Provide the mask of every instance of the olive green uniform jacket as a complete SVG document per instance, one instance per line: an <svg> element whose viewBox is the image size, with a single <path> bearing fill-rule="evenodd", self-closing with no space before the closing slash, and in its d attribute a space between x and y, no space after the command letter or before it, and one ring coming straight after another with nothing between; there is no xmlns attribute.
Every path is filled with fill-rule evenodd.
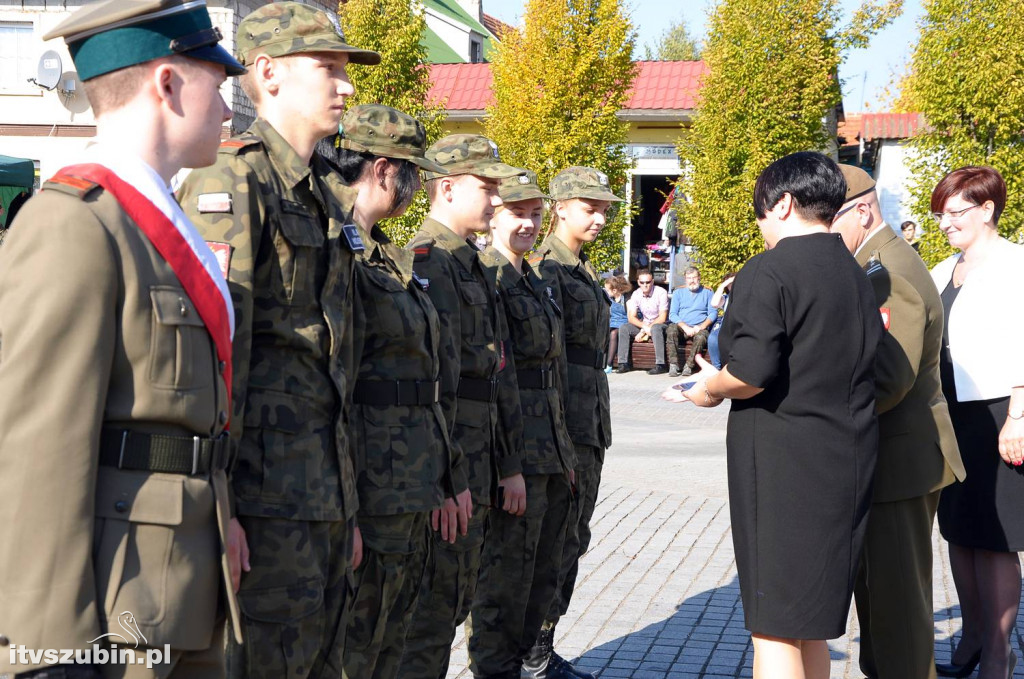
<svg viewBox="0 0 1024 679"><path fill-rule="evenodd" d="M0 493L5 507L0 533L0 674L34 669L9 664L8 644L35 649L87 649L89 642L107 632L122 633L117 617L130 611L148 646L190 650L208 649L214 635L221 592L226 591L235 611L223 542L228 521L227 483L223 469L208 476L130 471L99 464L101 432L125 430L165 435L212 437L220 434L227 420L227 392L212 339L174 271L112 195L96 185L73 187L47 182L42 193L25 204L3 246L0 267Z"/></svg>
<svg viewBox="0 0 1024 679"><path fill-rule="evenodd" d="M353 368L351 315L355 252L362 247L349 224L355 195L316 154L307 165L269 123L258 118L244 134L222 143L215 165L191 172L178 194L183 209L225 263L236 316L234 352L232 436L238 440L238 459L231 477L239 515L311 521L336 521L351 518L359 507L341 409Z"/></svg>

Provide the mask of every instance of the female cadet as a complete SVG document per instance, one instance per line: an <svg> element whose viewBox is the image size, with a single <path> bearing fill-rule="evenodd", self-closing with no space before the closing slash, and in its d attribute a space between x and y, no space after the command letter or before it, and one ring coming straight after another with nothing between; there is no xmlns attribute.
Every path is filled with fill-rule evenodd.
<svg viewBox="0 0 1024 679"><path fill-rule="evenodd" d="M469 654L474 677L520 677L520 665L536 639L557 592L563 543L572 505L569 480L574 454L563 417L563 407L558 386L564 373L561 313L549 284L540 279L523 257L533 247L540 230L546 196L538 186L536 174L528 171L522 175L502 180L498 188L502 202L490 222L493 242L480 259L495 272L498 290L504 299L520 397L525 455L522 464L527 496L526 514L518 516L505 512L493 512L484 544L481 571L470 619Z"/></svg>
<svg viewBox="0 0 1024 679"><path fill-rule="evenodd" d="M360 105L348 110L342 122L343 134L321 143L318 148L355 192L349 241L362 241L355 275L353 352L358 371L350 380L350 411L345 419L349 432L359 500L358 522L364 549L363 563L354 573L353 613L345 631L344 671L347 677L391 678L397 675L409 622L417 601L426 551L427 525L431 511L439 509L446 493L451 496L447 431L439 404L438 317L421 281L412 271L412 253L393 245L377 224L378 220L403 214L420 185L417 167L440 173L445 170L424 158L425 130L417 120L392 108L380 105Z"/></svg>
<svg viewBox="0 0 1024 679"><path fill-rule="evenodd" d="M567 377L564 388L566 424L576 457L574 480L577 507L566 534L558 592L536 641L524 663L525 669L540 677L592 677L579 671L553 651L554 628L561 616L567 611L575 585L579 559L587 550L591 536L589 524L595 508L604 452L611 442L608 382L606 373L610 302L594 269L582 251L582 245L595 241L605 224L605 215L612 201L622 201L609 190L607 175L590 167L569 167L558 174L550 181L550 193L555 202L550 234L530 259L530 263L554 292L555 301L563 311L565 343L564 351Z"/></svg>

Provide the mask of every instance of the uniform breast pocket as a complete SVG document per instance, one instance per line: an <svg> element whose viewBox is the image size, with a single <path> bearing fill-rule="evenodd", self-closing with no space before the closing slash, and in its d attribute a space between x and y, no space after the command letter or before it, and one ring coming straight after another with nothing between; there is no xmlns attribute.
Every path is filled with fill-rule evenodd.
<svg viewBox="0 0 1024 679"><path fill-rule="evenodd" d="M510 318L510 334L518 355L540 358L546 356L549 352L553 337L548 323L548 319L540 301L530 295L509 293L505 298L505 302Z"/></svg>
<svg viewBox="0 0 1024 679"><path fill-rule="evenodd" d="M214 350L210 336L194 305L183 289L171 286L152 286L150 290L152 314L151 341L149 363L149 380L154 386L184 390L211 388L215 374Z"/></svg>
<svg viewBox="0 0 1024 679"><path fill-rule="evenodd" d="M425 325L420 320L422 314L410 290L400 281L373 267L367 267L362 278L368 282L362 291L366 308L368 330L375 334L380 334L390 338L401 339L413 336L420 337L426 330Z"/></svg>
<svg viewBox="0 0 1024 679"><path fill-rule="evenodd" d="M459 289L462 300L462 314L461 319L463 336L472 344L485 344L494 340L495 334L488 299L487 289L483 284L475 282L461 282Z"/></svg>
<svg viewBox="0 0 1024 679"><path fill-rule="evenodd" d="M280 272L280 281L281 287L278 291L278 296L283 302L294 306L308 304L315 299L317 266L326 237L316 218L307 214L302 215L286 212L280 214L279 228L274 239Z"/></svg>
<svg viewBox="0 0 1024 679"><path fill-rule="evenodd" d="M571 329L573 336L596 337L597 322L600 311L597 298L593 289L589 286L573 282L565 286L567 308L563 309L563 318L565 322L567 334ZM603 312L607 315L607 311Z"/></svg>

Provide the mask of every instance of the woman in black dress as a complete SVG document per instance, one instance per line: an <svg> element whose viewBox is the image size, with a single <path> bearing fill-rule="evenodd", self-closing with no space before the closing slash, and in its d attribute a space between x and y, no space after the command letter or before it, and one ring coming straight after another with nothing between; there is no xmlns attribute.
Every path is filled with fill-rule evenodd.
<svg viewBox="0 0 1024 679"><path fill-rule="evenodd" d="M825 679L830 663L826 640L844 634L865 529L877 449L873 370L874 354L884 331L868 280L837 236L828 234L828 226L845 198L846 183L835 163L820 153L802 152L787 156L769 166L758 178L753 199L758 223L769 250L750 259L735 278L730 306L721 334L723 368L719 372L703 360L696 384L682 395L699 406L713 406L732 398L727 437L728 471L732 530L746 624L754 639L754 677Z"/></svg>
<svg viewBox="0 0 1024 679"><path fill-rule="evenodd" d="M1011 675L1016 658L1008 643L1021 599L1021 567L1017 552L1024 550L1024 353L1021 349L1024 324L1018 301L1024 289L1024 248L999 237L997 225L1006 201L1006 183L992 167L965 167L950 173L934 189L930 203L939 227L958 252L931 270L943 302L946 324L941 358L942 384L967 474L965 479L942 490L938 512L940 532L949 543L950 564L962 612L963 632L950 664L936 666L939 675L965 677L981 662L979 678L986 679Z"/></svg>

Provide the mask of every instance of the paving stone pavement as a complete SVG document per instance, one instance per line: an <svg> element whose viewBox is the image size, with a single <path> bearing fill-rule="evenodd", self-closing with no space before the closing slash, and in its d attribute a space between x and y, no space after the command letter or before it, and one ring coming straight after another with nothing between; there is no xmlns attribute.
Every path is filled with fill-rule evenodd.
<svg viewBox="0 0 1024 679"><path fill-rule="evenodd" d="M744 626L730 528L724 465L726 407L710 410L662 402L656 395L675 380L632 373L611 377L615 445L608 452L599 500L593 522L593 544L580 565L579 583L570 611L557 628L556 649L579 666L603 678L670 679L751 677L753 650ZM933 535L935 565L934 598L937 661L947 663L960 628L959 610L945 546L936 529ZM857 662L859 627L852 606L847 635L829 642L832 661L830 677L862 678ZM448 677L469 678L465 640L460 630L455 642ZM1020 658L1024 644L1017 629L1011 643ZM1018 614L1018 630L1024 630L1024 607ZM1024 677L1024 664L1019 663L1014 677ZM642 412L646 421L635 421Z"/></svg>

